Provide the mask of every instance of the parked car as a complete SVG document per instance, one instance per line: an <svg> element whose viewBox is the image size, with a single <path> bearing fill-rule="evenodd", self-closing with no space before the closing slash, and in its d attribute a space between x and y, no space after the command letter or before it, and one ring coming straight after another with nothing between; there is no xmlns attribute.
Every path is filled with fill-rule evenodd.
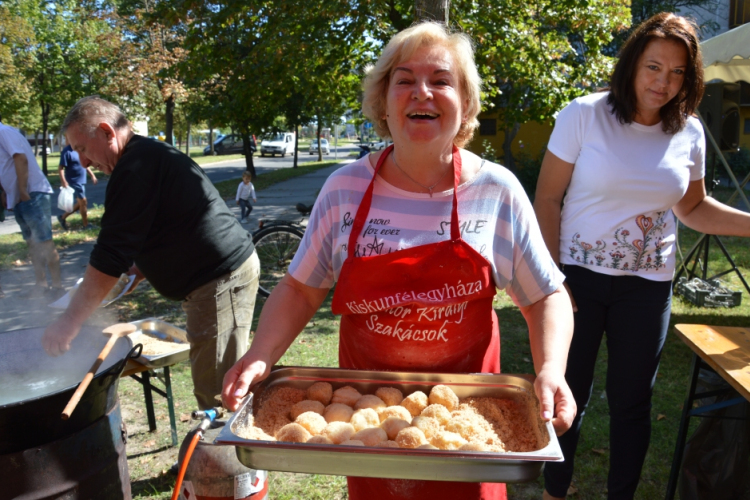
<svg viewBox="0 0 750 500"><path fill-rule="evenodd" d="M320 139L320 146L322 153L326 155L330 154L330 147L328 141L325 139ZM318 154L318 139L313 139L310 144L309 151L309 155Z"/></svg>
<svg viewBox="0 0 750 500"><path fill-rule="evenodd" d="M242 138L239 134L231 134L222 136L216 139L214 143L214 155L240 154L244 154L244 142ZM257 150L255 139L252 135L251 138L251 144L250 148L253 153ZM210 146L207 146L204 150L203 155L211 155Z"/></svg>
<svg viewBox="0 0 750 500"><path fill-rule="evenodd" d="M293 154L295 146L295 134L290 132L278 133L264 139L261 143L261 156L269 155L274 156L277 154L284 156L287 154Z"/></svg>
<svg viewBox="0 0 750 500"><path fill-rule="evenodd" d="M377 151L384 149L386 145L385 141L381 141L377 142L371 142L369 145L372 150Z"/></svg>

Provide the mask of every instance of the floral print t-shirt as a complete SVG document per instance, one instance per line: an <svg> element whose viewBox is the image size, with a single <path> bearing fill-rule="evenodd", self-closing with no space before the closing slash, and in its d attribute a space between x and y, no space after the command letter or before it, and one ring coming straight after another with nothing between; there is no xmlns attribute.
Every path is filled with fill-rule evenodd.
<svg viewBox="0 0 750 500"><path fill-rule="evenodd" d="M560 263L583 266L607 275L634 275L657 281L670 281L675 267L676 221L671 209L685 194L691 181L702 179L704 174L705 137L698 118L690 117L682 131L672 135L663 132L661 123L652 126L620 123L606 102L608 92L602 92L576 99L559 113L548 147L549 151L564 161L575 165L562 208L560 238Z"/></svg>

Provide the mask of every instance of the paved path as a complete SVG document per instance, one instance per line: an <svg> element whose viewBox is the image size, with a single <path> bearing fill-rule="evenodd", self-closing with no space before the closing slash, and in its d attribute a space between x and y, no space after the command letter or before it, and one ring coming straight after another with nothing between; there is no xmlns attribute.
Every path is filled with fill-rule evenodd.
<svg viewBox="0 0 750 500"><path fill-rule="evenodd" d="M213 183L231 179L239 179L246 168L245 158L220 161L201 166ZM293 164L293 156L279 157L264 157L254 156L254 165L258 175L282 168L291 168ZM107 181L101 181L94 185L89 178L86 188L89 206L104 204ZM20 228L16 222L14 212L6 212L6 220L0 224L0 235L20 233ZM323 161L346 158L351 151L358 150L354 145L339 146L338 155L333 150L330 155L323 155ZM52 199L52 220L54 225L56 221L56 216L63 213L57 207L57 197L60 189L56 189ZM317 155L309 155L306 150L298 154L298 163L304 163L317 160ZM56 165L49 165L49 169L57 169Z"/></svg>
<svg viewBox="0 0 750 500"><path fill-rule="evenodd" d="M62 311L48 307L49 300L40 299L34 300L20 298L34 285L34 277L32 265L13 266L10 270L0 271L0 283L6 295L0 302L0 332L35 327L45 326L55 320ZM320 189L328 176L343 164L338 164L327 168L273 185L257 193L258 202L251 214L249 223L242 226L249 231L257 229L259 218L279 218L296 220L300 217L295 208L297 203L313 204ZM73 246L59 251L63 284L66 288L70 288L84 273L94 241ZM107 308L98 310L88 323L104 326L118 322L116 314ZM239 217L240 211L233 200L227 203L231 210ZM218 166L206 169L212 178L212 170L223 170ZM245 167L242 163L239 172L234 177L240 176Z"/></svg>

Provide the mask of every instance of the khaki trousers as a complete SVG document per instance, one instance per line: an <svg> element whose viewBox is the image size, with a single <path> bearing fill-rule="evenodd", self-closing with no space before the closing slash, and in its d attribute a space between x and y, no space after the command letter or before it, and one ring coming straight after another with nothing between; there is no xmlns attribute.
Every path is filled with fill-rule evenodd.
<svg viewBox="0 0 750 500"><path fill-rule="evenodd" d="M205 284L192 291L181 304L187 316L187 336L191 346L190 357L195 396L200 410L222 405L220 396L225 373L236 363L249 347L249 334L252 323L259 280L260 264L255 251L242 265L235 270Z"/></svg>

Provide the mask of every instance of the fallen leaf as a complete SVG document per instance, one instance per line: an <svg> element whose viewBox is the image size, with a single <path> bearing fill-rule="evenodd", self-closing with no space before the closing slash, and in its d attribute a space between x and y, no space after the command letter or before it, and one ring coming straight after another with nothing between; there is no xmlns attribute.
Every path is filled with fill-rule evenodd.
<svg viewBox="0 0 750 500"><path fill-rule="evenodd" d="M578 490L575 486L571 484L568 489L566 494L569 495L577 494Z"/></svg>
<svg viewBox="0 0 750 500"><path fill-rule="evenodd" d="M186 422L190 420L191 419L191 415L189 413L185 413L180 415L180 421L182 422Z"/></svg>
<svg viewBox="0 0 750 500"><path fill-rule="evenodd" d="M527 357L524 357L523 360L524 362L528 362L532 361Z"/></svg>
<svg viewBox="0 0 750 500"><path fill-rule="evenodd" d="M147 447L151 447L155 446L156 443L155 440L150 440L143 444Z"/></svg>
<svg viewBox="0 0 750 500"><path fill-rule="evenodd" d="M593 452L597 454L602 455L606 454L606 450L604 449L600 449L592 448L592 452Z"/></svg>
<svg viewBox="0 0 750 500"><path fill-rule="evenodd" d="M666 419L666 415L662 414L658 414L657 419L657 421L660 421Z"/></svg>

